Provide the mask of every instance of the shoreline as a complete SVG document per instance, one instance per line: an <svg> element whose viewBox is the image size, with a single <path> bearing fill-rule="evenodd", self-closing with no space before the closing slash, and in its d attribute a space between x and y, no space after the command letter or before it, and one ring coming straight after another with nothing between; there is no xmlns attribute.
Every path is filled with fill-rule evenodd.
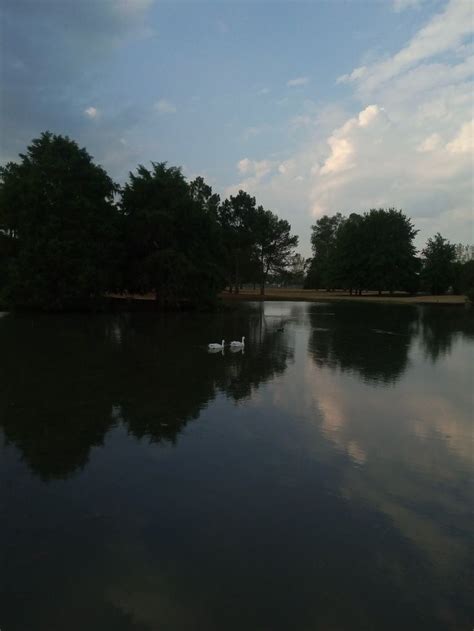
<svg viewBox="0 0 474 631"><path fill-rule="evenodd" d="M226 302L253 301L305 301L310 302L345 301L393 304L438 305L461 306L468 304L467 298L463 295L409 295L397 293L392 295L386 293L379 296L377 292L368 292L360 296L352 296L347 292L339 291L329 292L316 290L294 289L279 289L271 288L266 290L265 296L261 296L258 290L247 289L241 290L239 294L231 294L223 291L219 296Z"/></svg>

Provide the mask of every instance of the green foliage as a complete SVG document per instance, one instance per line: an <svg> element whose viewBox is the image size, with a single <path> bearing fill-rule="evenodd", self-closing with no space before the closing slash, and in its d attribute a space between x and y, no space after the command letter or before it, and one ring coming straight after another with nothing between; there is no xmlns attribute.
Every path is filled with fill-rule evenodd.
<svg viewBox="0 0 474 631"><path fill-rule="evenodd" d="M298 243L298 237L291 235L291 225L285 220L279 219L274 213L259 206L252 221L251 233L259 264L260 286L260 292L262 296L265 290L265 286L269 273L280 274L288 267L291 262L294 249Z"/></svg>
<svg viewBox="0 0 474 631"><path fill-rule="evenodd" d="M251 232L251 227L255 220L256 206L256 199L240 189L236 196L232 196L222 204L219 210L219 218L226 255L223 261L229 286L234 286L237 294L244 278L249 279L254 283L258 277L258 262L255 258L253 248L253 240Z"/></svg>
<svg viewBox="0 0 474 631"><path fill-rule="evenodd" d="M311 284L313 288L325 287L327 289L333 289L336 283L336 257L335 253L336 249L337 234L340 227L344 222L343 216L339 213L333 216L324 215L312 227L311 242L313 253L311 268L309 274L312 280Z"/></svg>
<svg viewBox="0 0 474 631"><path fill-rule="evenodd" d="M188 185L179 168L169 167L164 163L153 163L150 171L140 164L135 175L131 173L122 193L121 208L123 214L125 255L124 287L129 291L146 292L155 292L157 299L163 307L175 307L184 302L196 305L212 302L223 285L223 279L220 269L220 261L222 253L220 229L217 220L218 196L212 194L212 189L200 178Z"/></svg>
<svg viewBox="0 0 474 631"><path fill-rule="evenodd" d="M52 310L59 309L82 308L101 295L110 284L117 227L117 213L112 201L116 186L102 168L94 164L90 155L69 138L55 135L48 132L32 142L18 164L10 162L0 169L0 258L2 265L1 279L6 300L12 304Z"/></svg>
<svg viewBox="0 0 474 631"><path fill-rule="evenodd" d="M381 209L373 209L364 215L363 225L368 255L367 268L367 286L371 289L392 291L405 289L416 271L415 249L413 240L418 231L414 229L411 220L403 214L401 210L391 208L387 210Z"/></svg>
<svg viewBox="0 0 474 631"><path fill-rule="evenodd" d="M424 258L423 262L422 277L423 286L433 294L441 294L445 293L455 280L455 273L454 264L456 256L456 247L438 233L432 238L428 239L426 246L422 253Z"/></svg>
<svg viewBox="0 0 474 631"><path fill-rule="evenodd" d="M311 238L314 254L306 285L312 287L324 287L329 290L339 287L360 293L363 289L415 291L418 266L413 240L417 232L409 219L400 210L390 209L373 209L363 215L353 213L346 219L339 213L332 217L324 216L313 225Z"/></svg>

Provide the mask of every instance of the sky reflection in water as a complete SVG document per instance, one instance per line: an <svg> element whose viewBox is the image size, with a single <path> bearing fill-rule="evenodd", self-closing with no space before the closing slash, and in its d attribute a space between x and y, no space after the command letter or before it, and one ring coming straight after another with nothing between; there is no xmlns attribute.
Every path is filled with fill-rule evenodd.
<svg viewBox="0 0 474 631"><path fill-rule="evenodd" d="M458 629L470 622L469 584L473 457L472 402L474 331L473 313L463 309L353 304L268 303L244 306L235 313L211 316L132 314L105 316L6 316L0 321L0 340L4 358L0 371L0 429L3 435L1 467L3 515L1 526L4 567L2 626L9 630L100 629L136 630L175 629L396 629ZM245 353L207 354L208 341L239 339L246 335Z"/></svg>

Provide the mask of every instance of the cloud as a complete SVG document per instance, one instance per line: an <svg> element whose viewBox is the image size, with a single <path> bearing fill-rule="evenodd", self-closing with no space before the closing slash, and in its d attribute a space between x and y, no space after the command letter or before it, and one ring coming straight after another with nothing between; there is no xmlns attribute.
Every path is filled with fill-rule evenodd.
<svg viewBox="0 0 474 631"><path fill-rule="evenodd" d="M440 146L441 141L441 137L438 133L434 133L425 138L418 146L416 150L423 153L432 151L436 149Z"/></svg>
<svg viewBox="0 0 474 631"><path fill-rule="evenodd" d="M293 149L286 152L264 178L247 177L244 182L263 204L288 218L301 238L303 253L309 255L309 223L322 214L362 212L373 207L399 207L412 217L419 232L417 242L420 247L438 230L452 241L465 242L472 230L472 158L474 131L472 120L472 79L474 68L472 49L468 42L471 26L466 3L449 2L442 11L431 18L402 49L378 62L356 68L345 81L355 102L360 103L357 111L349 115L335 105L320 116L304 112L288 120L288 135ZM301 139L301 128L306 131Z"/></svg>
<svg viewBox="0 0 474 631"><path fill-rule="evenodd" d="M172 103L169 101L165 99L159 99L154 105L154 110L161 114L171 113L175 113L176 111L176 106Z"/></svg>
<svg viewBox="0 0 474 631"><path fill-rule="evenodd" d="M2 159L14 159L39 132L49 129L58 133L67 133L82 143L88 139L83 127L90 115L78 116L78 108L89 108L88 99L94 97L95 87L91 89L92 79L103 71L104 65L129 41L142 38L151 32L146 19L152 0L118 0L111 2L78 2L71 0L36 2L29 0L15 0L2 6L2 36L0 40L0 55L2 67L2 129L9 132L2 135ZM94 138L96 148L100 137L96 134Z"/></svg>
<svg viewBox="0 0 474 631"><path fill-rule="evenodd" d="M406 46L393 56L370 65L358 67L350 73L339 78L339 82L356 83L359 94L367 97L379 89L383 84L409 69L419 62L454 49L463 43L464 39L472 32L473 24L471 3L465 0L451 0L447 5L444 11L434 16L423 28L419 30Z"/></svg>
<svg viewBox="0 0 474 631"><path fill-rule="evenodd" d="M302 86L306 85L310 82L310 78L306 76L301 76L303 77L299 77L292 79L291 79L287 82L287 86L290 87Z"/></svg>
<svg viewBox="0 0 474 631"><path fill-rule="evenodd" d="M446 148L449 152L454 154L459 153L471 153L474 149L474 120L471 120L463 125L454 139L446 145Z"/></svg>
<svg viewBox="0 0 474 631"><path fill-rule="evenodd" d="M91 119L95 119L99 116L100 112L97 107L90 106L84 110L84 114L87 118Z"/></svg>

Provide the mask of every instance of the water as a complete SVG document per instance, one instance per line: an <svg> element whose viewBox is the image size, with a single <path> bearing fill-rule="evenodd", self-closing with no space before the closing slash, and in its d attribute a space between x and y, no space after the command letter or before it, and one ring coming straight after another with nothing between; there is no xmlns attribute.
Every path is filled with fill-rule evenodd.
<svg viewBox="0 0 474 631"><path fill-rule="evenodd" d="M471 629L473 614L470 586L472 563L472 524L474 316L462 308L350 304L269 303L244 305L235 313L214 316L134 314L87 316L12 316L0 317L1 548L2 596L0 628L5 631L297 630ZM242 338L247 340L244 353L207 354L207 342Z"/></svg>

